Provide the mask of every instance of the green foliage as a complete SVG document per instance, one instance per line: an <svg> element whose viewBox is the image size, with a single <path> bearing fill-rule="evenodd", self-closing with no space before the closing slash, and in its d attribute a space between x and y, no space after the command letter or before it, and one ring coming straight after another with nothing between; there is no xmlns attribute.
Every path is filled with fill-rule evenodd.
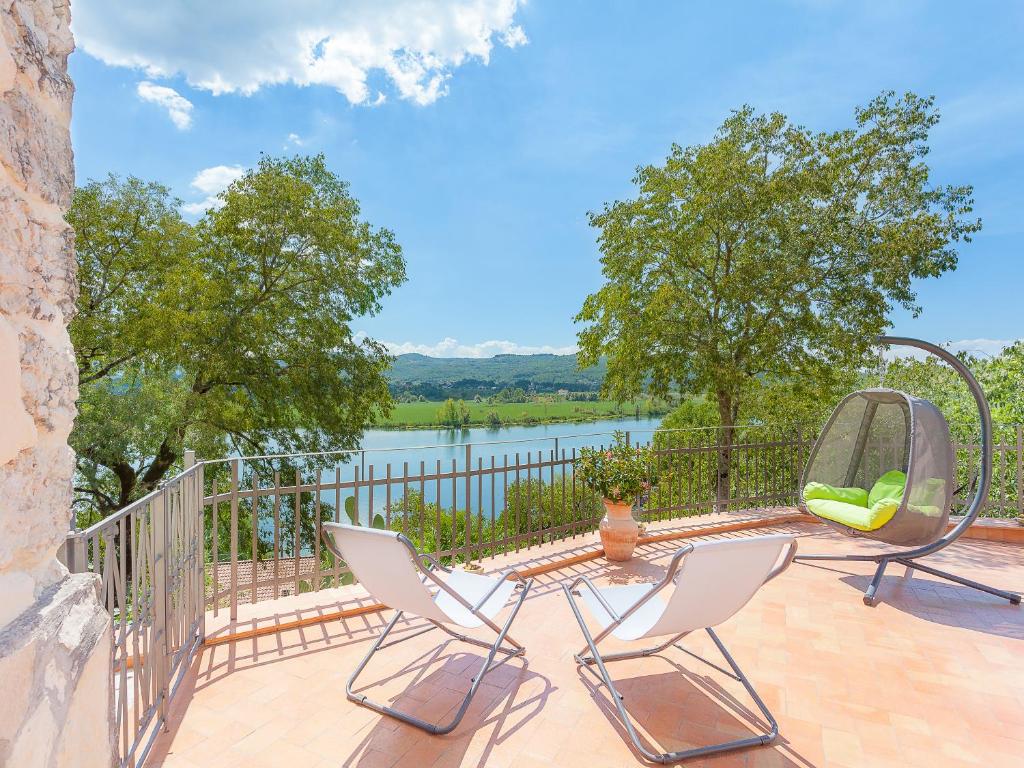
<svg viewBox="0 0 1024 768"><path fill-rule="evenodd" d="M390 529L404 534L413 542L418 550L425 553L451 551L463 548L466 542L466 530L467 518L464 510L445 509L435 502L427 502L419 491L410 489L402 499L392 505L390 512L391 520ZM446 556L443 561L450 562L451 558Z"/></svg>
<svg viewBox="0 0 1024 768"><path fill-rule="evenodd" d="M269 495L259 495L254 510L252 497L238 498L236 549L240 560L252 559L254 543L256 558L262 560L274 559L275 544L279 558L311 555L314 551L317 538L316 518L318 507L321 522L334 521L334 506L324 500L317 506L314 492L306 491L299 494L296 507L296 494L285 491L276 499ZM230 561L232 526L231 504L222 501L217 506L216 523L217 533L215 549L212 526L204 525L205 545L208 560ZM256 483L266 488L269 470L259 464L246 462L242 465L239 478L239 486L242 490L252 488L254 481L253 473L258 468L268 471L259 474ZM279 465L278 484L286 487L295 476L296 466L284 463ZM277 520L278 535L276 542L273 534L275 516ZM216 469L214 465L206 467L208 476ZM226 487L218 482L218 492L223 494ZM298 531L296 535L296 510L298 514Z"/></svg>
<svg viewBox="0 0 1024 768"><path fill-rule="evenodd" d="M656 479L653 474L653 456L649 447L629 445L623 432L615 432L613 444L606 449L583 447L573 469L582 483L605 498L617 503L627 501L632 503L649 492Z"/></svg>
<svg viewBox="0 0 1024 768"><path fill-rule="evenodd" d="M911 358L898 358L888 363L885 373L885 384L929 400L940 408L950 423L955 436L964 441L976 439L978 429L977 408L965 384L951 368L931 355L922 360ZM980 383L989 402L993 424L997 426L997 439L1011 440L1010 435L1000 435L1000 428L1024 423L1024 342L1019 341L1005 349L998 355L990 357L961 356Z"/></svg>
<svg viewBox="0 0 1024 768"><path fill-rule="evenodd" d="M529 402L530 398L524 389L518 387L513 388L506 388L501 390L490 398L490 401L494 403L524 403Z"/></svg>
<svg viewBox="0 0 1024 768"><path fill-rule="evenodd" d="M585 402L560 400L544 396L536 396L528 403L503 403L473 402L465 403L470 419L464 426L494 426L493 413L499 417L503 425L537 423L587 422L603 419L662 415L670 411L670 405L661 399L645 398L620 403L608 400L589 401ZM387 417L376 420L376 426L387 428L439 426L439 413L446 407L443 402L416 402L398 403Z"/></svg>
<svg viewBox="0 0 1024 768"><path fill-rule="evenodd" d="M505 507L495 522L498 537L559 528L573 522L591 522L600 518L603 513L603 506L600 495L581 483L573 484L571 475L561 482L547 483L539 479L522 480L512 484L507 489Z"/></svg>
<svg viewBox="0 0 1024 768"><path fill-rule="evenodd" d="M858 366L871 340L888 325L887 314L894 304L918 313L913 280L940 275L957 266L957 244L981 228L980 220L971 219L971 187L935 185L925 161L929 133L939 119L932 99L884 93L856 112L853 128L817 133L791 123L781 114L758 115L747 106L729 116L708 145L673 148L664 165L641 167L636 174L637 198L614 202L590 217L598 231L605 286L587 298L576 320L588 324L579 334L581 366L608 356L608 373L603 389L617 397L629 397L643 389L707 393L725 426L738 423L742 400L754 381L830 383ZM731 441L731 430L723 431L724 445Z"/></svg>
<svg viewBox="0 0 1024 768"><path fill-rule="evenodd" d="M678 430L711 429L719 426L719 418L716 406L702 394L682 399L679 403L662 421L660 425L660 430Z"/></svg>
<svg viewBox="0 0 1024 768"><path fill-rule="evenodd" d="M355 497L349 496L343 502L345 511L351 525L359 525L358 514L356 507L356 501ZM387 526L384 516L379 513L374 513L370 522L370 526L375 529L384 530Z"/></svg>
<svg viewBox="0 0 1024 768"><path fill-rule="evenodd" d="M70 441L78 456L77 505L91 513L105 514L152 490L179 463L185 445L203 455L221 455L230 450L261 454L269 444L284 451L354 448L374 413L388 413L391 403L384 374L390 359L382 344L354 336L350 319L379 311L381 299L405 279L404 260L392 234L360 219L359 207L345 183L328 170L322 156L263 160L220 195L223 207L208 212L194 227L183 221L167 188L132 178L90 182L76 191L67 220L74 226L82 291L70 330L79 364L82 406Z"/></svg>
<svg viewBox="0 0 1024 768"><path fill-rule="evenodd" d="M772 381L762 378L746 381L741 391L740 407L737 413L737 425L769 426L784 430L794 431L802 427L809 433L822 424L842 397L861 386L861 374L853 369L835 371L832 376L824 380L789 379L782 381ZM717 406L708 397L699 395L683 399L661 422L661 429L712 429L722 426Z"/></svg>
<svg viewBox="0 0 1024 768"><path fill-rule="evenodd" d="M387 375L390 386L396 397L405 394L424 396L429 400L443 400L449 397L469 399L476 395L489 398L502 390L521 390L523 399L519 402L525 402L527 389L531 388L537 392L554 392L560 389L574 391L597 392L605 376L604 360L584 370L578 370L576 356L543 354L529 355L499 355L489 358L435 358L417 354L405 354L397 357Z"/></svg>
<svg viewBox="0 0 1024 768"><path fill-rule="evenodd" d="M563 482L547 483L535 478L524 479L508 485L504 509L492 520L474 513L467 516L465 510L446 508L434 502L426 502L419 491L412 489L390 508L391 530L403 533L424 553L456 551L454 560L462 560L467 541L468 524L470 548L474 557L483 557L511 550L515 544L493 545L489 542L528 533L535 534L538 542L552 537L545 534L574 522L586 528L598 520L603 512L600 496L578 483L574 487L570 476ZM454 558L444 555L443 562L451 562Z"/></svg>
<svg viewBox="0 0 1024 768"><path fill-rule="evenodd" d="M471 419L469 409L463 400L456 400L449 398L438 410L436 416L436 422L440 425L452 428L460 428L469 424Z"/></svg>

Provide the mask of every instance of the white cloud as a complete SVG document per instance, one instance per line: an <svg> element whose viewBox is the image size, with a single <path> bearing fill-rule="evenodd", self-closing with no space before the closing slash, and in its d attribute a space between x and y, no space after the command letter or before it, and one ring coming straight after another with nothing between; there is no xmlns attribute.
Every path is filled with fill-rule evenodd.
<svg viewBox="0 0 1024 768"><path fill-rule="evenodd" d="M1015 343L1015 339L1000 339L979 338L945 342L939 344L954 354L965 352L976 357L996 357L1007 347ZM908 357L918 359L924 359L929 356L927 352L914 348L892 347L886 355L889 360L895 357Z"/></svg>
<svg viewBox="0 0 1024 768"><path fill-rule="evenodd" d="M299 147L303 146L305 144L305 140L300 136L296 133L293 132L288 134L287 140L287 144Z"/></svg>
<svg viewBox="0 0 1024 768"><path fill-rule="evenodd" d="M224 204L216 196L225 189L234 181L244 175L245 169L238 165L219 165L204 169L198 172L190 183L191 187L206 197L201 201L183 204L181 208L184 213L191 215L200 215L210 208L217 208Z"/></svg>
<svg viewBox="0 0 1024 768"><path fill-rule="evenodd" d="M203 0L170 0L150 4L140 13L137 0L77 0L73 22L76 41L85 52L109 65L141 69L151 78L182 75L191 86L218 94L237 92L247 95L275 84L326 85L335 88L354 104L380 103L383 93L373 97L367 80L377 72L389 79L400 97L424 106L447 94L451 72L472 59L487 64L495 44L512 48L528 43L524 30L514 22L521 0L317 0L297 4L268 0L222 0L214 4Z"/></svg>
<svg viewBox="0 0 1024 768"><path fill-rule="evenodd" d="M456 339L447 337L434 344L423 344L419 343L382 341L391 354L397 355L401 354L416 353L432 357L450 358L455 357L486 358L501 354L555 354L560 355L573 354L579 349L575 346L525 345L507 340L490 340L472 344L461 343ZM355 335L361 339L367 335L363 331Z"/></svg>
<svg viewBox="0 0 1024 768"><path fill-rule="evenodd" d="M158 85L148 81L140 81L137 86L137 95L143 100L157 105L165 109L174 125L180 130L186 130L191 128L193 104L172 88Z"/></svg>

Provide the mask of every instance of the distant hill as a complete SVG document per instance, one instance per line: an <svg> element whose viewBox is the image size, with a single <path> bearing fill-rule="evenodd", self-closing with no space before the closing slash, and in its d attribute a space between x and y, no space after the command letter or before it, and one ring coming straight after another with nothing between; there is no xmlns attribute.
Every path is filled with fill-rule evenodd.
<svg viewBox="0 0 1024 768"><path fill-rule="evenodd" d="M547 354L521 355L504 354L488 358L438 358L417 354L403 354L398 357L386 375L393 393L397 395L403 394L422 395L431 401L451 397L469 398L479 394L484 398L506 388L518 388L539 393L556 391L563 389L573 392L595 392L599 390L606 372L606 363L602 360L597 366L581 371L576 370L576 356Z"/></svg>

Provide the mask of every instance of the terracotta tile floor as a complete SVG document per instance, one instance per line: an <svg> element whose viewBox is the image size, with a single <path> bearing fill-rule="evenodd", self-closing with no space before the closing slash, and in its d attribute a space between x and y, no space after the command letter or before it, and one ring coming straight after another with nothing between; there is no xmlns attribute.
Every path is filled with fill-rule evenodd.
<svg viewBox="0 0 1024 768"><path fill-rule="evenodd" d="M824 567L796 565L766 587L718 633L779 720L781 735L775 745L688 763L721 766L1023 766L1024 759L1024 610L971 590L892 567L879 592L883 601L876 609L863 606L861 596L872 566L831 562ZM641 546L631 564L615 565L600 559L539 577L512 630L527 647L527 661L515 660L488 675L461 726L448 736L433 737L346 701L344 682L388 616L373 614L204 649L174 700L168 730L154 745L148 765L186 768L374 766L612 767L644 764L630 748L603 689L571 662L583 641L558 584L583 572L601 584L656 580L679 542ZM760 724L739 684L674 649L663 656L616 663L611 667L642 736L659 749L672 750L749 735ZM381 684L369 694L425 717L440 719L453 711L481 660L481 652L433 631L379 654L359 682ZM963 540L931 560L934 565L1006 588L1024 589L1024 547ZM806 523L770 528L798 533L802 552L870 551L871 547ZM510 562L541 560L591 544L592 536L507 557ZM715 661L714 648L703 634L683 641L690 649ZM403 631L423 626L415 619Z"/></svg>

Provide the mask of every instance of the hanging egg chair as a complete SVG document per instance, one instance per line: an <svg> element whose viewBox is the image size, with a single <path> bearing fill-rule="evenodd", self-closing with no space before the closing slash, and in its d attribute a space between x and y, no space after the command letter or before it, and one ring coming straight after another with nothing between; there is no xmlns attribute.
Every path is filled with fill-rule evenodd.
<svg viewBox="0 0 1024 768"><path fill-rule="evenodd" d="M821 431L804 470L800 496L800 508L844 534L911 548L872 555L797 555L798 560L874 561L879 565L863 601L872 606L887 564L895 562L1020 604L1020 596L958 577L919 563L918 559L944 548L961 536L978 516L990 489L992 465L991 424L987 401L975 378L960 360L941 347L915 339L879 337L878 344L917 347L937 356L949 365L966 381L978 407L981 430L981 465L974 495L957 526L947 530L956 481L956 459L948 425L941 411L928 401L887 387L855 391L840 402Z"/></svg>
<svg viewBox="0 0 1024 768"><path fill-rule="evenodd" d="M841 402L826 424L812 452L803 477L801 504L807 511L846 534L904 546L929 544L946 531L955 480L955 459L948 426L941 412L930 402L892 389L878 388L852 393Z"/></svg>

